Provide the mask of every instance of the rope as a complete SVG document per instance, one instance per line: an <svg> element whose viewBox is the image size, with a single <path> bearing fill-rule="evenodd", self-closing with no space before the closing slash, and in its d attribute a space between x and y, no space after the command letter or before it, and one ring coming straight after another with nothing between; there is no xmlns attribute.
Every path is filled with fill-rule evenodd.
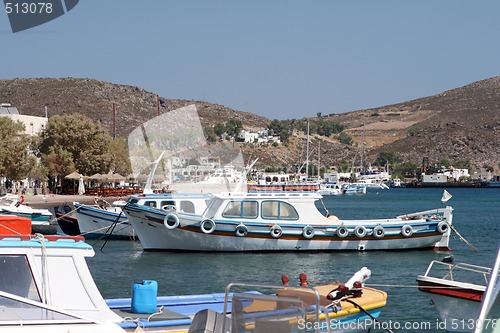
<svg viewBox="0 0 500 333"><path fill-rule="evenodd" d="M475 247L460 234L453 225L449 225L452 230L456 233L459 238L463 241L470 247L477 252L479 252L479 250Z"/></svg>
<svg viewBox="0 0 500 333"><path fill-rule="evenodd" d="M35 235L35 239L39 241L41 245L41 250L42 254L41 258L42 270L42 303L49 304L49 282L48 271L47 266L48 266L46 250L45 241L44 235L38 233L36 234Z"/></svg>
<svg viewBox="0 0 500 333"><path fill-rule="evenodd" d="M105 229L107 230L110 229L111 226L107 226L100 228L91 230L87 232L79 234L82 236L86 235L87 234L93 233L97 231L101 231ZM128 221L129 220L125 220L121 222L118 222L115 224L119 225L124 223Z"/></svg>
<svg viewBox="0 0 500 333"><path fill-rule="evenodd" d="M61 215L60 217L52 218L54 219L50 220L50 224L54 224L65 217L66 217L77 211L80 207L78 207L66 213Z"/></svg>
<svg viewBox="0 0 500 333"><path fill-rule="evenodd" d="M100 250L102 251L104 247L107 243L116 226L118 225L118 222L123 213L123 209L121 209L121 210L115 221L113 223L108 229L105 233L99 240L100 240L106 235L108 231L110 231L108 236L105 241ZM123 223L122 221L121 223Z"/></svg>
<svg viewBox="0 0 500 333"><path fill-rule="evenodd" d="M125 317L124 319L123 317L123 322L132 322L136 324L137 326L135 330L134 329L134 333L137 333L144 332L144 325L140 318ZM153 316L160 315L163 313L164 306L160 306L155 313L154 313L147 317L147 322L151 322L150 321Z"/></svg>
<svg viewBox="0 0 500 333"><path fill-rule="evenodd" d="M320 200L322 204L324 210L325 208L326 214L327 218L330 214L325 204L324 203L323 199L320 199Z"/></svg>
<svg viewBox="0 0 500 333"><path fill-rule="evenodd" d="M1 226L6 229L16 234L21 235L21 233L16 230L10 228L3 224L0 224L0 226Z"/></svg>
<svg viewBox="0 0 500 333"><path fill-rule="evenodd" d="M163 312L164 306L160 306L157 311L157 312L154 313L150 315L147 319L148 323L149 322L151 318L157 315L161 315Z"/></svg>
<svg viewBox="0 0 500 333"><path fill-rule="evenodd" d="M350 299L346 299L343 301L345 301L352 304L366 314L374 321L379 323L381 322L374 317L367 311L361 306L355 302ZM386 331L390 333L394 333L393 331L387 328L385 328L385 332Z"/></svg>

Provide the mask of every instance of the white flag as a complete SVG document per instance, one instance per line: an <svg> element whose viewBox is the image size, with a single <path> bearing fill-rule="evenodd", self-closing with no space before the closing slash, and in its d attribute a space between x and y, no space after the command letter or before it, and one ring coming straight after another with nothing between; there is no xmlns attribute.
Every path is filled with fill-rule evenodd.
<svg viewBox="0 0 500 333"><path fill-rule="evenodd" d="M443 195L441 199L441 203L445 203L446 202L452 198L452 196L448 191L444 190Z"/></svg>

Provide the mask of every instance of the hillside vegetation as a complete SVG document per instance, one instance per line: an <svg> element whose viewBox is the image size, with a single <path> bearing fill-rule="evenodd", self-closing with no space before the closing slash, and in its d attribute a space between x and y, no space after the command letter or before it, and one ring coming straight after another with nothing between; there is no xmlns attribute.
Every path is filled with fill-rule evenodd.
<svg viewBox="0 0 500 333"><path fill-rule="evenodd" d="M353 145L342 144L334 137L313 137L311 141L311 163L316 163L319 157L322 165L333 166L343 162L347 164L358 164L364 149L364 162L373 162L381 151L393 153L402 161L410 161L420 164L424 157L433 162L446 159L450 161L469 160L475 171L484 171L486 167L493 167L498 174L500 170L500 77L493 77L436 95L391 105L341 114L317 115L323 118L344 124L347 128L343 131L353 138ZM26 79L0 80L0 101L9 103L18 108L21 114L43 116L47 107L48 115L80 113L104 125L113 134L125 137L137 126L161 113L191 104L196 104L203 127L211 127L232 118L240 120L244 128L264 129L272 120L254 114L231 109L224 106L203 101L167 99L139 87L115 84L91 79L65 78L34 78ZM277 168L302 163L305 159L305 134L294 132L287 145L267 146L246 145L241 148L247 160L259 157L259 167L271 166ZM114 120L113 107L116 112L116 127ZM365 145L363 150L361 145L363 136ZM319 145L316 139L322 140Z"/></svg>

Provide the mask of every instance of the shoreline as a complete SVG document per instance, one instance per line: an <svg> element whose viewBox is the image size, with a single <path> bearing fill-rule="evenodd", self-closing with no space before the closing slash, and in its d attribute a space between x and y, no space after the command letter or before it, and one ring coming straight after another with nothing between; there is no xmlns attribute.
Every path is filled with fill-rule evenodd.
<svg viewBox="0 0 500 333"><path fill-rule="evenodd" d="M94 196L90 195L58 195L54 194L44 195L35 195L31 194L26 196L25 204L34 208L51 208L55 206L61 206L65 204L72 205L73 202L78 202L84 204L90 205L94 204ZM111 203L117 200L123 200L127 198L122 197L103 197L101 198Z"/></svg>

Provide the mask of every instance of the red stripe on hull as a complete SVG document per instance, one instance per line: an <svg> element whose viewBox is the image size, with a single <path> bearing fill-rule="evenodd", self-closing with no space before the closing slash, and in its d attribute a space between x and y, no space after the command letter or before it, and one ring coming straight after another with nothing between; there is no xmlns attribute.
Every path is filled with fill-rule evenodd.
<svg viewBox="0 0 500 333"><path fill-rule="evenodd" d="M455 287L447 285L435 283L428 282L418 281L418 289L423 292L458 298L472 301L481 302L482 300L483 293L484 292L465 288Z"/></svg>

